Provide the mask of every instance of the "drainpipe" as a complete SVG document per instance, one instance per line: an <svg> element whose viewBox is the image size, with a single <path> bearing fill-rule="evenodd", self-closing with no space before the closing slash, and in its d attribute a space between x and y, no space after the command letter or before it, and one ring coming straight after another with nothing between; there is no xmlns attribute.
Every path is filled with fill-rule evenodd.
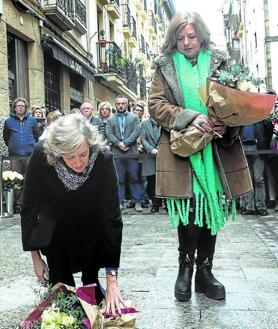
<svg viewBox="0 0 278 329"><path fill-rule="evenodd" d="M272 71L271 56L270 43L269 36L270 38L269 25L269 13L268 9L269 5L268 4L268 0L264 0L264 18L265 38L264 46L265 50L265 56L266 76L267 89L272 89Z"/></svg>

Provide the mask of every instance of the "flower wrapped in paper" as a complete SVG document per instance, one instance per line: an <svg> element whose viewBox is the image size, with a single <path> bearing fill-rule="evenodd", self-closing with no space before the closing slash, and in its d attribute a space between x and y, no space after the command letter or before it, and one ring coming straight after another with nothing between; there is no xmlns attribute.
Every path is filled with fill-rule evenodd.
<svg viewBox="0 0 278 329"><path fill-rule="evenodd" d="M122 327L131 329L135 328L136 312L134 301L125 301L126 308L122 309L122 315L113 316L105 314L105 305L99 308L96 304L95 293L95 288L96 284L92 284L77 288L58 283L49 291L45 297L29 314L20 324L20 328L25 329L58 329L62 328L73 329L89 329L118 328Z"/></svg>
<svg viewBox="0 0 278 329"><path fill-rule="evenodd" d="M216 72L212 78L208 78L207 83L207 105L208 111L211 117L221 121L228 126L242 126L252 124L263 120L267 118L273 109L277 96L263 93L267 91L262 86L262 80L257 78L251 78L248 68L235 64L229 67L229 71L222 71Z"/></svg>
<svg viewBox="0 0 278 329"><path fill-rule="evenodd" d="M208 96L207 105L208 111L211 117L221 121L228 126L242 126L252 124L263 120L267 118L271 112L276 100L276 95L271 95L238 90L222 85L219 83L212 80L208 79Z"/></svg>

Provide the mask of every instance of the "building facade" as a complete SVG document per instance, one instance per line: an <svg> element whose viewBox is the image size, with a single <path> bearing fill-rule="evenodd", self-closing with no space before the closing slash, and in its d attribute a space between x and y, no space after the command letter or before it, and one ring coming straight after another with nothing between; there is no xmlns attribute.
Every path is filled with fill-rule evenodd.
<svg viewBox="0 0 278 329"><path fill-rule="evenodd" d="M87 101L91 102L95 110L98 104L104 100L113 103L116 94L123 94L132 102L140 101L146 102L148 87L151 77L151 62L154 56L159 53L168 23L174 13L173 1L154 0L0 0L0 31L1 35L0 68L0 97L1 113L0 119L6 118L10 111L13 99L20 96L26 98L31 106L35 104L46 106L49 111L58 109L65 113L74 107L79 107L82 102Z"/></svg>
<svg viewBox="0 0 278 329"><path fill-rule="evenodd" d="M232 62L246 65L254 75L265 79L268 88L278 91L278 64L277 60L278 52L278 29L276 13L278 8L278 3L274 0L227 0L223 7L223 11L225 27L225 32L227 43L227 48Z"/></svg>

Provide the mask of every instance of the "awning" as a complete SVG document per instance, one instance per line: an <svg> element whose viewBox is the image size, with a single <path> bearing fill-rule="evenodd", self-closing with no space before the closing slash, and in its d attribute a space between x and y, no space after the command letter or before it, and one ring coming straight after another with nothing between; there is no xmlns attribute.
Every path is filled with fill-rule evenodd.
<svg viewBox="0 0 278 329"><path fill-rule="evenodd" d="M42 42L42 46L46 49L51 52L53 58L60 62L64 65L70 68L71 70L87 79L94 81L95 68L88 63L87 63L76 55L71 50L67 48L60 42L53 37L44 33L41 38Z"/></svg>

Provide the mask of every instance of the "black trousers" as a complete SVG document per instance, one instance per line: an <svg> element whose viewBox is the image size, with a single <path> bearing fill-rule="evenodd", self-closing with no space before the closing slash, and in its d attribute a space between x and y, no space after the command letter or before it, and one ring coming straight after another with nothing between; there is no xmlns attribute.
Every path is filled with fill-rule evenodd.
<svg viewBox="0 0 278 329"><path fill-rule="evenodd" d="M152 176L147 176L147 191L149 199L152 200L153 205L156 206L160 206L161 204L161 199L155 197L155 192L156 180L156 176L154 175L150 175Z"/></svg>
<svg viewBox="0 0 278 329"><path fill-rule="evenodd" d="M66 254L61 257L61 255L53 250L48 249L46 253L47 262L49 270L49 282L51 286L53 286L58 283L63 283L71 286L75 286L75 283L70 262ZM85 266L81 271L82 274L81 279L84 286L90 284L95 283L97 284L95 292L97 304L101 303L101 301L105 298L104 291L99 282L98 277L99 268L89 265L91 266Z"/></svg>
<svg viewBox="0 0 278 329"><path fill-rule="evenodd" d="M203 259L207 258L212 259L215 251L216 235L212 236L210 229L209 230L204 222L204 227L200 227L194 224L195 213L193 211L189 216L189 224L185 226L181 223L179 224L178 229L179 249L178 247L179 252L184 253L189 253L194 254L197 250L197 258L201 258Z"/></svg>

